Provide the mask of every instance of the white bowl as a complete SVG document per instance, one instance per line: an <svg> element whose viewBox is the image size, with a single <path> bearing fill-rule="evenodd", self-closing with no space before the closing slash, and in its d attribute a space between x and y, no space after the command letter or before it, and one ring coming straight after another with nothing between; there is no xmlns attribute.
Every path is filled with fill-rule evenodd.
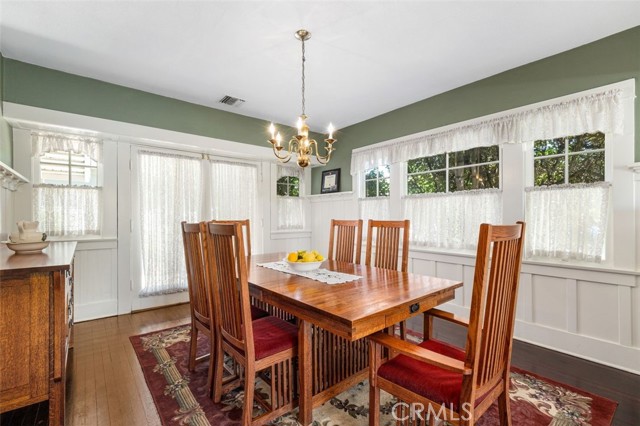
<svg viewBox="0 0 640 426"><path fill-rule="evenodd" d="M299 272L307 272L312 271L318 269L323 262L322 261L310 262L291 262L285 258L284 260L289 266L292 270Z"/></svg>
<svg viewBox="0 0 640 426"><path fill-rule="evenodd" d="M45 248L49 245L49 241L32 242L24 243L13 243L7 240L6 244L8 248L12 250L17 254L30 254L39 253Z"/></svg>

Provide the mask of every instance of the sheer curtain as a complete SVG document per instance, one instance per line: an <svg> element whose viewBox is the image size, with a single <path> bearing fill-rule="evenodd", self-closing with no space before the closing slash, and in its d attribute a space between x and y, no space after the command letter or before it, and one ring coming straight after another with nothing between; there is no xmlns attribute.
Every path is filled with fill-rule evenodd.
<svg viewBox="0 0 640 426"><path fill-rule="evenodd" d="M187 291L187 282L180 225L181 221L195 222L201 219L203 199L201 191L202 183L202 160L193 157L144 151L139 151L138 156L138 174L137 185L141 257L141 287L140 296L148 296Z"/></svg>
<svg viewBox="0 0 640 426"><path fill-rule="evenodd" d="M295 167L287 167L278 165L277 179L287 176L297 177L299 181L299 192L300 196L277 196L277 201L278 229L283 230L301 230L305 228L305 215L304 200L302 197L304 189L303 173L302 169Z"/></svg>
<svg viewBox="0 0 640 426"><path fill-rule="evenodd" d="M389 197L371 197L369 198L359 198L359 216L363 221L363 225L366 229L368 225L368 220L390 220L390 201ZM366 232L363 232L363 237L366 238Z"/></svg>
<svg viewBox="0 0 640 426"><path fill-rule="evenodd" d="M527 256L539 256L552 257L564 260L576 260L600 262L605 258L605 243L609 212L610 183L603 182L592 184L558 185L526 188L526 212L527 234L525 239Z"/></svg>
<svg viewBox="0 0 640 426"><path fill-rule="evenodd" d="M411 220L410 240L413 245L435 248L460 249L476 249L480 223L502 223L502 190L475 190L450 193L427 194L419 196L408 196L403 198L403 204L404 218Z"/></svg>
<svg viewBox="0 0 640 426"><path fill-rule="evenodd" d="M463 125L443 132L420 135L410 135L391 142L375 146L360 148L353 151L351 163L351 174L353 175L381 165L398 163L421 157L439 154L449 151L459 151L478 147L509 143L519 143L542 139L549 139L598 131L605 133L623 134L624 115L621 99L622 89L614 89L595 94L587 95L568 101L539 107L469 125Z"/></svg>
<svg viewBox="0 0 640 426"><path fill-rule="evenodd" d="M61 151L71 152L75 154L85 154L98 163L102 163L102 142L98 139L93 137L74 135L61 134L37 132L32 132L32 156L38 157L46 153Z"/></svg>
<svg viewBox="0 0 640 426"><path fill-rule="evenodd" d="M34 219L40 222L40 229L49 236L78 236L101 235L102 189L98 187L49 185L42 184L33 186L33 213Z"/></svg>
<svg viewBox="0 0 640 426"><path fill-rule="evenodd" d="M257 219L257 183L258 175L257 166L244 163L217 161L211 161L211 188L212 216L214 220L249 219L254 223Z"/></svg>

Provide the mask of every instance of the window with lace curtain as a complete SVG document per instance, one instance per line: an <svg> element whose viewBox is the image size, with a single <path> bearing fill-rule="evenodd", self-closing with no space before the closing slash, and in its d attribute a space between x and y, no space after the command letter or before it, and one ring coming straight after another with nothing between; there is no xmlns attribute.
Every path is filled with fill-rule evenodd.
<svg viewBox="0 0 640 426"><path fill-rule="evenodd" d="M413 245L452 249L472 249L476 247L480 223L497 223L501 222L502 195L499 189L500 183L500 151L498 145L443 153L409 160L406 164L406 195L403 199L404 216L412 222L410 239Z"/></svg>
<svg viewBox="0 0 640 426"><path fill-rule="evenodd" d="M359 191L359 216L363 221L364 225L367 226L368 220L390 220L390 199L391 171L389 165L381 165L365 171L361 183L361 187ZM366 239L366 233L363 233L363 239Z"/></svg>
<svg viewBox="0 0 640 426"><path fill-rule="evenodd" d="M566 260L579 260L595 262L602 262L606 257L605 245L610 205L610 183L605 182L605 134L600 131L573 136L535 141L533 145L533 186L526 187L526 212L525 216L528 227L526 242L527 255L531 257L550 257Z"/></svg>
<svg viewBox="0 0 640 426"><path fill-rule="evenodd" d="M276 191L277 197L277 230L301 230L305 228L305 214L304 201L301 195L301 191L303 180L303 174L302 169L295 167L288 167L279 165L277 169Z"/></svg>
<svg viewBox="0 0 640 426"><path fill-rule="evenodd" d="M101 182L102 176L102 142L95 138L72 135L45 133L32 133L32 150L34 167L33 204L33 218L40 222L40 229L51 237L68 237L97 236L101 234L102 194Z"/></svg>

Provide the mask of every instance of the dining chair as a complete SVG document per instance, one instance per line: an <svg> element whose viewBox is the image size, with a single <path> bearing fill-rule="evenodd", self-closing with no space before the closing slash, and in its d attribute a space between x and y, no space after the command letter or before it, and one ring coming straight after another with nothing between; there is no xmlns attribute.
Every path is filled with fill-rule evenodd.
<svg viewBox="0 0 640 426"><path fill-rule="evenodd" d="M251 317L247 267L242 230L240 223L224 224L209 223L207 227L208 249L205 256L205 267L210 280L213 297L216 329L216 350L221 354L226 354L233 358L244 370L244 402L242 420L244 426L264 424L293 409L294 405L295 380L294 359L297 353L297 327L279 318L270 316L254 320ZM269 401L262 399L260 394L255 392L255 384L256 374L265 370L269 370L271 394ZM218 403L227 388L223 388L223 356L218 356L216 362L214 385L214 401ZM253 419L254 397L262 409L267 411Z"/></svg>
<svg viewBox="0 0 640 426"><path fill-rule="evenodd" d="M380 268L397 270L400 250L400 240L402 237L401 272L408 272L409 233L410 221L406 220L393 221L375 220L369 219L368 224L367 243L365 261L365 266L374 266ZM373 244L375 240L375 258L372 259Z"/></svg>
<svg viewBox="0 0 640 426"><path fill-rule="evenodd" d="M297 319L293 315L283 310L258 299L252 296L250 299L254 311L254 315L257 314L257 310L261 310L264 314L263 316L271 315L276 316L287 321L293 322ZM244 232L246 255L251 256L252 255L251 242L250 219L245 219L243 220L214 220L210 223L223 224L230 224L237 223L241 224Z"/></svg>
<svg viewBox="0 0 640 426"><path fill-rule="evenodd" d="M188 223L184 221L181 223L184 247L191 317L191 337L188 369L194 371L197 362L210 359L208 378L208 384L211 395L213 388L213 371L216 356L214 335L215 329L213 325L214 317L213 312L214 306L209 284L207 280L204 257L207 250L206 222ZM197 358L197 339L200 331L208 337L210 346L210 352ZM268 316L268 312L252 305L251 310L252 318L257 319Z"/></svg>
<svg viewBox="0 0 640 426"><path fill-rule="evenodd" d="M362 232L363 220L338 220L332 219L330 229L329 244L328 259L351 263L360 264L361 260Z"/></svg>
<svg viewBox="0 0 640 426"><path fill-rule="evenodd" d="M251 256L252 252L251 245L250 219L246 219L242 220L214 220L210 222L220 224L224 224L241 223L244 233L244 237L246 252L246 256Z"/></svg>
<svg viewBox="0 0 640 426"><path fill-rule="evenodd" d="M495 226L487 224L481 224L478 244L469 320L438 309L431 309L425 313L425 339L419 346L380 332L370 336L370 408L370 426L378 425L380 389L385 390L407 404L422 404L422 415L430 412L429 425L441 420L457 425L473 425L497 399L501 425L511 425L509 398L511 353L525 226L522 221L514 225ZM431 338L433 316L467 327L466 346L464 350ZM385 362L381 360L383 347L398 355ZM409 411L409 421L416 421Z"/></svg>
<svg viewBox="0 0 640 426"><path fill-rule="evenodd" d="M203 224L197 223L189 223L182 221L181 226L183 239L191 317L191 340L188 367L190 371L194 371L197 361L210 359L207 385L210 393L212 389L213 367L215 363L215 340L213 334L215 330L213 326L213 307L206 280L204 264L202 232ZM209 339L209 354L196 358L198 332L204 333Z"/></svg>
<svg viewBox="0 0 640 426"><path fill-rule="evenodd" d="M405 220L395 221L373 220L369 219L368 224L367 243L365 261L365 266L374 266L379 268L397 270L399 257L401 258L401 272L408 272L409 236L410 220ZM401 338L405 339L407 330L406 321L402 321L399 325ZM372 260L373 243L375 240L375 258ZM401 237L402 239L402 253L399 255Z"/></svg>

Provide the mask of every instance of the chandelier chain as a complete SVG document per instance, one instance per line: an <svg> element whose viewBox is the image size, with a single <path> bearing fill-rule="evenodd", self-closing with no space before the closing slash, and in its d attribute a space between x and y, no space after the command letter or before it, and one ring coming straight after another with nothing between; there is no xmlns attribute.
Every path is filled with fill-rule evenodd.
<svg viewBox="0 0 640 426"><path fill-rule="evenodd" d="M305 64L306 60L305 55L305 41L303 37L302 42L302 115L305 115Z"/></svg>

